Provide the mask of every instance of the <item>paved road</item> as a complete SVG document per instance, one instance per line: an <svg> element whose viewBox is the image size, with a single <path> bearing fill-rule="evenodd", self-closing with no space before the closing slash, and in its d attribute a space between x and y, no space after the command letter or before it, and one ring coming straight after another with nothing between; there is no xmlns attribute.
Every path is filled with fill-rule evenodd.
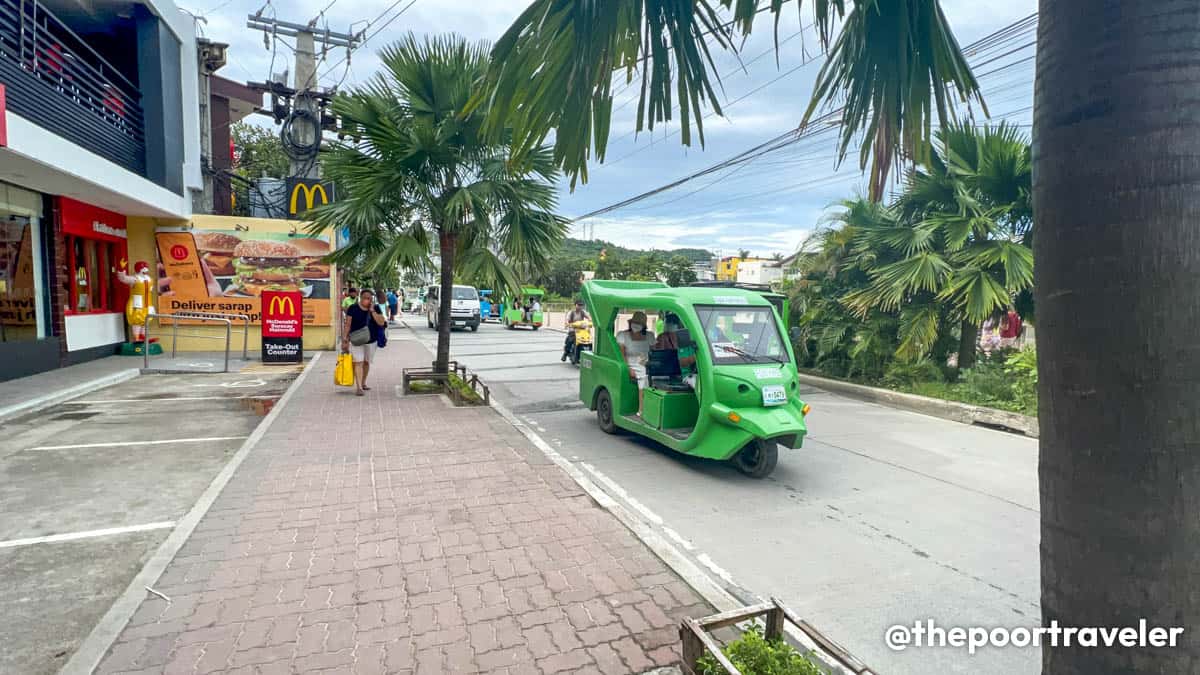
<svg viewBox="0 0 1200 675"><path fill-rule="evenodd" d="M813 410L808 419L810 432L803 449L781 453L777 470L767 481L752 481L722 463L686 457L632 435L606 436L577 398L578 371L557 359L564 335L555 331L512 331L487 323L477 333L454 332L452 356L478 373L504 405L535 427L544 439L595 477L615 498L622 499L742 597L775 595L883 673L1038 673L1041 656L1035 648L988 648L972 656L954 648L889 651L882 635L893 624L933 618L940 626L1037 626L1039 621L1037 446L1034 440L859 402L816 390L804 393ZM411 322L418 337L433 346L437 335L419 320Z"/></svg>

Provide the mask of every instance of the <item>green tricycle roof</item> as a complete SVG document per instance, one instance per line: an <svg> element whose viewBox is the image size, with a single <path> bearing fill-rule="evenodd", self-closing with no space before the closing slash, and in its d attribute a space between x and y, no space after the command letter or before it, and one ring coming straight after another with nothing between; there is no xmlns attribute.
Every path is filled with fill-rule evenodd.
<svg viewBox="0 0 1200 675"><path fill-rule="evenodd" d="M582 294L592 306L608 305L636 309L640 303L653 303L656 299L688 305L717 305L772 306L759 292L734 288L673 287L661 282L602 280L591 280L583 283Z"/></svg>

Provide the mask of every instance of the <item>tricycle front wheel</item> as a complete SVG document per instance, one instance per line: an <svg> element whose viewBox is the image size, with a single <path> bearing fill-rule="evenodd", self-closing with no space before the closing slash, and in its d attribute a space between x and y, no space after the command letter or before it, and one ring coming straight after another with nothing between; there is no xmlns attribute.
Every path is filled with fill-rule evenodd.
<svg viewBox="0 0 1200 675"><path fill-rule="evenodd" d="M596 406L598 422L601 430L607 433L612 434L616 433L616 426L613 419L613 407L611 398L609 392L605 389L601 389L597 395Z"/></svg>
<svg viewBox="0 0 1200 675"><path fill-rule="evenodd" d="M737 469L748 476L759 479L769 476L776 467L778 458L778 446L776 442L763 439L756 439L744 447L732 460Z"/></svg>

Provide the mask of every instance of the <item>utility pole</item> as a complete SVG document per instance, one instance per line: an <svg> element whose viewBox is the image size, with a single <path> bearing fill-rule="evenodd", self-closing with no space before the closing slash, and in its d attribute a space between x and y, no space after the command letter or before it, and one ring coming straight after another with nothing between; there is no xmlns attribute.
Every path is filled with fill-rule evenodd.
<svg viewBox="0 0 1200 675"><path fill-rule="evenodd" d="M291 37L295 39L295 63L292 87L273 81L270 73L267 82L247 84L272 94L272 113L278 123L282 123L281 138L284 149L290 160L290 175L297 178L317 179L320 173L317 158L320 147L322 129L334 127L334 120L325 118L324 109L334 94L319 87L317 68L318 44L323 54L331 47L344 47L350 52L363 40L362 32L352 34L316 29L316 18L304 25L252 14L248 16L247 28L264 31L269 37L268 42L276 37Z"/></svg>

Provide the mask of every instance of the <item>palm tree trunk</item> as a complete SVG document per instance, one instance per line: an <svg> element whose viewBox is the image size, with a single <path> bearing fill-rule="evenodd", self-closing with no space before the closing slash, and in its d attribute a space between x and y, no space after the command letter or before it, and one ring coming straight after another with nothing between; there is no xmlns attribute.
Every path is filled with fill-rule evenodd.
<svg viewBox="0 0 1200 675"><path fill-rule="evenodd" d="M1200 3L1195 0L1040 0L1034 142L1036 305L1038 310L1042 619L1068 626L1136 626L1143 616L1151 626L1186 626L1178 648L1140 649L1043 648L1043 674L1064 675L1140 672L1191 673L1200 654L1200 434L1200 206L1200 127L1192 101L1200 85L1195 55Z"/></svg>
<svg viewBox="0 0 1200 675"><path fill-rule="evenodd" d="M975 366L977 358L979 330L978 326L967 320L962 320L960 328L960 336L958 352L958 366L959 370L964 370Z"/></svg>
<svg viewBox="0 0 1200 675"><path fill-rule="evenodd" d="M451 327L452 323L451 306L454 276L453 272L457 241L457 236L439 227L440 265L440 290L438 320L438 338L435 365L435 372L442 373L448 372Z"/></svg>

